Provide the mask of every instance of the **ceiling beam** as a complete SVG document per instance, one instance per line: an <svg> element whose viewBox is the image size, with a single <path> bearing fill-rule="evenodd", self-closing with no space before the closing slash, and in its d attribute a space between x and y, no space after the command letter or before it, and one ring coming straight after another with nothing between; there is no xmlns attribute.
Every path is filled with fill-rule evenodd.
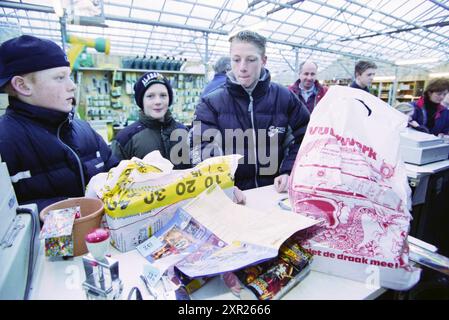
<svg viewBox="0 0 449 320"><path fill-rule="evenodd" d="M407 32L418 29L434 27L442 27L449 26L449 21L445 21L441 22L424 25L420 27L414 27L398 29L392 31L384 32L378 32L371 34L359 35L359 36L343 38L343 39L339 40L343 42L345 41L349 41L362 39L369 38L377 36L388 35L394 34L396 33Z"/></svg>
<svg viewBox="0 0 449 320"><path fill-rule="evenodd" d="M445 10L449 10L449 7L448 6L444 4L439 1L435 0L428 0L435 4L445 9Z"/></svg>
<svg viewBox="0 0 449 320"><path fill-rule="evenodd" d="M294 4L305 1L303 0L292 0L294 1L290 1L285 4L279 4L279 6L271 10L266 13L267 16L283 9L288 8L292 8Z"/></svg>
<svg viewBox="0 0 449 320"><path fill-rule="evenodd" d="M187 26L189 25L180 24L168 23L150 20L135 18L125 17L110 15L105 15L105 19L107 20L140 24L157 26L177 29L188 30L197 32L218 34L221 35L226 35L229 34L225 31L206 28ZM49 13L55 13L54 8L47 6L28 4L6 1L0 2L0 7L10 8L15 9L35 11Z"/></svg>

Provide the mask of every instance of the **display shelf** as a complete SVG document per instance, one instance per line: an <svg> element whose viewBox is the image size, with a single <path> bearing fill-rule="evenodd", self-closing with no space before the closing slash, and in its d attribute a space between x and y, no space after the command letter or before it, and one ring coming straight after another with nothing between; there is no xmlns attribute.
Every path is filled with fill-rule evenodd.
<svg viewBox="0 0 449 320"><path fill-rule="evenodd" d="M396 94L396 100L400 102L401 102L413 101L419 98L423 93L424 87L424 81L399 81L398 86Z"/></svg>
<svg viewBox="0 0 449 320"><path fill-rule="evenodd" d="M390 99L393 88L393 82L389 81L381 81L379 82L373 82L370 88L370 92L382 100L388 103L390 103Z"/></svg>
<svg viewBox="0 0 449 320"><path fill-rule="evenodd" d="M351 84L352 80L350 79L334 79L330 80L323 80L323 84L326 86L338 85L343 86L349 86Z"/></svg>
<svg viewBox="0 0 449 320"><path fill-rule="evenodd" d="M204 76L204 73L186 72L182 71L164 70L155 70L143 69L121 68L117 68L109 67L105 68L89 67L81 67L76 70L79 71L109 71L130 72L136 72L140 73L153 72L158 72L165 75L166 74L181 74L185 75L186 74L191 75Z"/></svg>
<svg viewBox="0 0 449 320"><path fill-rule="evenodd" d="M413 80L409 81L401 80L396 83L397 85L395 95L393 95L394 91L394 85L393 81L374 81L370 89L370 92L379 98L391 105L395 103L392 102L400 103L398 102L408 102L416 100L423 94L425 80Z"/></svg>

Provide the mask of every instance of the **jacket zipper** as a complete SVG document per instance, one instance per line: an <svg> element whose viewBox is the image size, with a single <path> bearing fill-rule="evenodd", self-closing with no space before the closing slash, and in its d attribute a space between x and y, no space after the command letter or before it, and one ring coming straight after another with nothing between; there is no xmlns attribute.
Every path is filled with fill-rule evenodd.
<svg viewBox="0 0 449 320"><path fill-rule="evenodd" d="M167 151L165 140L164 142L163 127L161 124L160 130L160 134L162 145L163 146L161 146L164 152L166 157L170 160L170 156L169 151L167 155L167 153L168 149Z"/></svg>
<svg viewBox="0 0 449 320"><path fill-rule="evenodd" d="M77 161L80 173L81 178L82 190L84 194L86 186L85 185L84 170L83 170L81 161L78 155L77 154L71 147L64 143L60 137L60 131L63 125L68 121L70 121L71 120L67 119L59 125L57 131L57 139L72 152L75 157L75 158Z"/></svg>
<svg viewBox="0 0 449 320"><path fill-rule="evenodd" d="M251 114L252 132L254 144L254 150L253 148L255 159L255 183L257 189L258 187L257 177L258 173L258 163L256 143L256 135L254 121L253 102L253 98L251 94L249 94L250 102L249 101L248 111Z"/></svg>

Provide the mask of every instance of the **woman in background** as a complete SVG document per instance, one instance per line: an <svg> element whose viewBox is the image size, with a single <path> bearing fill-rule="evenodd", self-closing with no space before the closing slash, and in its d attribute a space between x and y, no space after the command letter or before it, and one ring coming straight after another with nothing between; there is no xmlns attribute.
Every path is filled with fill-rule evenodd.
<svg viewBox="0 0 449 320"><path fill-rule="evenodd" d="M428 129L428 132L435 135L440 136L449 134L449 110L441 104L449 90L449 79L443 78L437 78L429 81L425 89L422 97L418 100L411 103L414 108L414 110L411 121L415 121L419 126L423 126Z"/></svg>

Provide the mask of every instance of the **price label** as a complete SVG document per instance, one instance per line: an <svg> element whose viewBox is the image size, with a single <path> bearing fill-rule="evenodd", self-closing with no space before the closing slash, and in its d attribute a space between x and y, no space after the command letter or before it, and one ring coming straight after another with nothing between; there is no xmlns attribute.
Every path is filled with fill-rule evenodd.
<svg viewBox="0 0 449 320"><path fill-rule="evenodd" d="M137 245L137 249L142 256L146 258L154 252L161 248L163 244L158 238L153 236L138 246Z"/></svg>
<svg viewBox="0 0 449 320"><path fill-rule="evenodd" d="M144 265L144 275L146 278L148 282L149 286L150 286L153 288L155 287L158 282L161 278L162 274L160 270L157 268L149 264L145 264L147 265Z"/></svg>

